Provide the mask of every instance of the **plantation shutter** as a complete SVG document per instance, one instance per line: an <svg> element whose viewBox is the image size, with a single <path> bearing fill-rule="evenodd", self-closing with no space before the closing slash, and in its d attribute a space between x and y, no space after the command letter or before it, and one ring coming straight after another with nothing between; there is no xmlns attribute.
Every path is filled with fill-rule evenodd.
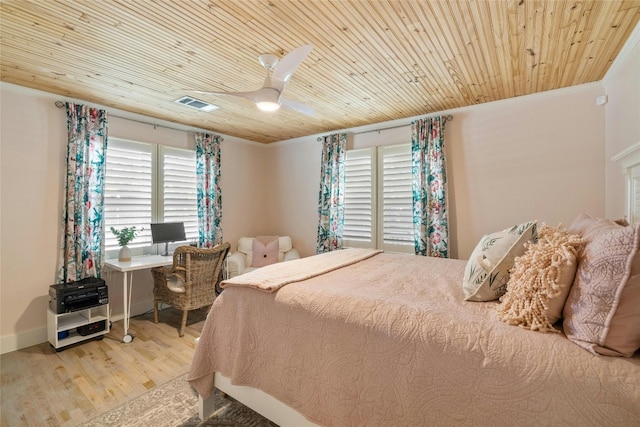
<svg viewBox="0 0 640 427"><path fill-rule="evenodd" d="M374 229L375 219L375 170L374 165L375 153L374 149L347 150L345 164L345 196L344 231L344 245L348 247L375 247Z"/></svg>
<svg viewBox="0 0 640 427"><path fill-rule="evenodd" d="M147 254L151 248L151 236L149 225L152 220L153 171L152 167L155 155L154 147L148 144L137 143L110 138L108 144L106 159L105 194L104 207L105 237L105 251L119 249L118 241L111 231L111 227L118 229L135 226L139 230L144 229L128 246L140 254L142 250L136 251L135 248L148 247Z"/></svg>
<svg viewBox="0 0 640 427"><path fill-rule="evenodd" d="M381 171L380 182L380 197L378 209L380 222L378 247L386 251L399 252L414 252L413 225L412 174L412 162L411 145L404 145L380 147L379 167Z"/></svg>
<svg viewBox="0 0 640 427"><path fill-rule="evenodd" d="M160 150L161 163L160 174L161 189L160 200L162 222L183 222L187 240L194 241L198 239L197 193L196 180L196 163L194 150L186 150L163 146Z"/></svg>

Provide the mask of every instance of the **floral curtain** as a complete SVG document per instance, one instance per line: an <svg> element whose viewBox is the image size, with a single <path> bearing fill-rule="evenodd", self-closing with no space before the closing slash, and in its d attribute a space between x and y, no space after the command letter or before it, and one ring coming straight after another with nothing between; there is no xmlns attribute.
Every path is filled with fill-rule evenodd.
<svg viewBox="0 0 640 427"><path fill-rule="evenodd" d="M345 178L344 163L346 152L347 133L329 135L318 139L323 141L323 148L322 155L318 213L319 211L319 222L317 236L317 253L321 253L340 249L342 245L344 222L344 194Z"/></svg>
<svg viewBox="0 0 640 427"><path fill-rule="evenodd" d="M79 280L88 277L100 277L104 253L104 223L103 216L104 194L105 160L107 145L107 115L106 111L71 103L66 103L68 138L66 158L67 172L66 176L64 208L62 216L61 235L61 244L59 255L57 282L62 283Z"/></svg>
<svg viewBox="0 0 640 427"><path fill-rule="evenodd" d="M222 230L221 226L222 212L222 200L220 182L220 173L221 163L220 144L224 138L206 133L196 133L196 166L197 188L198 227L199 233L199 247L212 247L222 242Z"/></svg>
<svg viewBox="0 0 640 427"><path fill-rule="evenodd" d="M413 215L415 254L420 255L439 257L448 257L448 221L446 167L444 148L444 129L445 119L441 117L434 117L417 120L412 123L412 164L413 186Z"/></svg>

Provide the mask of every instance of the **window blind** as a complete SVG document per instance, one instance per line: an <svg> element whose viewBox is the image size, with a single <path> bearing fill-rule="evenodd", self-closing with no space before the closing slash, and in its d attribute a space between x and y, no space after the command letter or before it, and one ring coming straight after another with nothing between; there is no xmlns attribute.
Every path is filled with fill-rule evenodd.
<svg viewBox="0 0 640 427"><path fill-rule="evenodd" d="M379 167L382 172L380 181L381 197L379 204L379 216L381 224L381 233L382 241L380 247L385 250L406 252L412 250L414 246L413 233L412 169L411 145L400 145L398 146L386 146L380 147L381 154Z"/></svg>
<svg viewBox="0 0 640 427"><path fill-rule="evenodd" d="M183 222L187 240L198 240L197 193L195 151L162 146L160 152L162 167L160 171L160 180L162 184L161 203L161 216L164 222Z"/></svg>
<svg viewBox="0 0 640 427"><path fill-rule="evenodd" d="M375 175L374 164L375 151L371 149L347 150L345 165L345 200L344 223L344 246L369 247L375 247L374 230Z"/></svg>
<svg viewBox="0 0 640 427"><path fill-rule="evenodd" d="M409 144L377 147L347 151L345 163L345 205L344 244L348 247L364 247L377 248L392 252L405 252L412 253L414 249L413 232L413 219L411 149Z"/></svg>
<svg viewBox="0 0 640 427"><path fill-rule="evenodd" d="M135 248L151 245L151 234L149 228L152 218L153 170L154 154L153 145L118 140L113 138L109 140L106 158L105 194L104 207L105 235L105 247L106 251L119 249L118 241L111 231L111 227L118 229L135 226L138 230L145 229L128 246Z"/></svg>
<svg viewBox="0 0 640 427"><path fill-rule="evenodd" d="M129 245L135 255L155 253L151 235L150 224L156 222L184 222L187 241L197 240L198 234L196 172L195 151L110 138L106 158L105 197L105 251L117 251L119 246L116 238L110 230L112 226L118 229L134 226L139 230L144 229Z"/></svg>

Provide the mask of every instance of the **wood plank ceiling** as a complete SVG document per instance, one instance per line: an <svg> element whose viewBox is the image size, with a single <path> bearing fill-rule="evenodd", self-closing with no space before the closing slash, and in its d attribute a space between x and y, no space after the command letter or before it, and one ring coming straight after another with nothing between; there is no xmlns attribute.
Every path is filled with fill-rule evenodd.
<svg viewBox="0 0 640 427"><path fill-rule="evenodd" d="M100 1L2 0L0 7L1 77L3 81L138 114L265 143L421 115L597 81L605 74L640 18L640 1L604 1L507 0L501 1L393 1L284 1L280 0L228 1L209 0L159 1L107 0ZM283 108L273 113L260 112L250 100L227 96L200 95L190 90L221 91L249 91L261 88L266 73L256 58L264 52L281 56L306 43L314 46L285 89L283 96L311 107L316 112L311 116ZM186 94L221 107L214 112L202 112L173 102Z"/></svg>

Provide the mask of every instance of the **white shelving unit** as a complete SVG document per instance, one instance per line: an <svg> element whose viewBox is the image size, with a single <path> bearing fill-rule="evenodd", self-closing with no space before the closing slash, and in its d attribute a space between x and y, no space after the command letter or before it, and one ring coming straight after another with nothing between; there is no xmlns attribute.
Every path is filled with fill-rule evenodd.
<svg viewBox="0 0 640 427"><path fill-rule="evenodd" d="M52 346L58 350L64 347L83 341L103 336L109 332L110 325L109 318L109 303L95 307L72 312L59 314L55 313L50 309L47 310L47 321L48 339ZM95 333L87 335L80 335L77 331L78 327L105 320L105 329ZM60 337L60 333L68 332L66 337Z"/></svg>

